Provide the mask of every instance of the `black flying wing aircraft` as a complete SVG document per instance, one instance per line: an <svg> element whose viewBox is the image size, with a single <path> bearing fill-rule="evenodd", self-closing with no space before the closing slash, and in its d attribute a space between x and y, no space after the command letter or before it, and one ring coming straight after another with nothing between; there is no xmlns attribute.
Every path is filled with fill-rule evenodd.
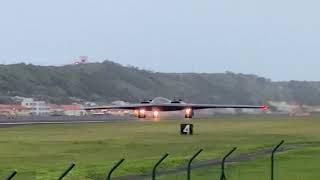
<svg viewBox="0 0 320 180"><path fill-rule="evenodd" d="M146 111L153 111L153 118L159 118L160 114L160 111L182 111L182 109L185 113L185 118L192 118L194 115L194 110L204 109L227 108L235 108L242 109L240 108L254 109L258 109L267 110L269 106L265 105L260 106L246 105L226 105L204 104L192 104L186 103L180 100L174 100L172 101L168 99L162 97L158 97L152 100L142 102L139 104L117 105L106 106L90 107L84 109L87 110L101 110L116 109L133 110L139 119L140 118L145 118L146 116Z"/></svg>

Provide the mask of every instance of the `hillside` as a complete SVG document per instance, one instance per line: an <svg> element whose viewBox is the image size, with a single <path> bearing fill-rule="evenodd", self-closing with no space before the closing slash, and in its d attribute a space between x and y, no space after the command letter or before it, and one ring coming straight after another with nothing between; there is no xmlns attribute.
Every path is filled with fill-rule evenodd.
<svg viewBox="0 0 320 180"><path fill-rule="evenodd" d="M8 97L19 96L30 97L55 103L63 103L72 102L74 98L105 103L116 100L123 100L133 102L152 98L158 96L162 96L170 98L180 98L186 101L192 101L200 103L230 103L255 104L271 100L283 100L291 102L297 102L314 105L320 105L320 82L300 82L296 81L284 82L272 82L271 80L253 75L249 75L229 73L196 74L194 73L158 73L142 70L132 67L126 67L106 60L102 63L93 63L76 65L56 66L39 66L23 64L5 65L0 65L0 103L7 103L11 101Z"/></svg>

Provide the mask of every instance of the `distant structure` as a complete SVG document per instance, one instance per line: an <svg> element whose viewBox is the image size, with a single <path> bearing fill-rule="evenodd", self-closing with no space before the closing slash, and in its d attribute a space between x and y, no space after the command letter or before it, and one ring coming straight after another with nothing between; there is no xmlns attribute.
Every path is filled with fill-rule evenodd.
<svg viewBox="0 0 320 180"><path fill-rule="evenodd" d="M126 115L131 114L131 111L129 110L113 109L110 109L106 110L93 110L88 114L95 115L102 115L106 114L119 115ZM129 103L124 101L119 100L111 102L111 105L128 105ZM90 106L90 105L91 104L87 104L88 102L85 104L88 106ZM96 105L94 102L94 106L91 106L92 107L97 106Z"/></svg>
<svg viewBox="0 0 320 180"><path fill-rule="evenodd" d="M13 99L18 103L19 101L19 104L0 104L0 117L3 116L11 117L20 116L83 116L87 115L87 112L82 104L75 103L69 104L54 104L48 103L44 101L38 101L32 98L23 97L17 96L13 97ZM97 105L93 102L86 102L91 104L92 105Z"/></svg>
<svg viewBox="0 0 320 180"><path fill-rule="evenodd" d="M60 116L64 115L69 116L82 116L87 115L87 112L84 110L82 105L74 103L74 104L59 105L55 104L48 104L48 105L50 108L50 115L53 116Z"/></svg>
<svg viewBox="0 0 320 180"><path fill-rule="evenodd" d="M87 114L87 113L84 109L83 111L83 106L79 104L73 104L69 105L60 105L60 106L63 110L64 111L64 115L71 116L83 116Z"/></svg>
<svg viewBox="0 0 320 180"><path fill-rule="evenodd" d="M84 105L87 106L91 107L96 106L98 105L94 102L88 102L90 101L86 102L85 101Z"/></svg>
<svg viewBox="0 0 320 180"><path fill-rule="evenodd" d="M75 60L73 64L77 65L80 64L86 64L88 61L88 57L86 56L80 56L78 60Z"/></svg>
<svg viewBox="0 0 320 180"><path fill-rule="evenodd" d="M124 101L119 100L111 102L111 105L128 105L129 103Z"/></svg>
<svg viewBox="0 0 320 180"><path fill-rule="evenodd" d="M36 101L32 98L26 98L21 102L21 106L25 107L26 108L30 109L31 116L32 115L49 115L50 111L50 107L48 106L47 105L45 101Z"/></svg>
<svg viewBox="0 0 320 180"><path fill-rule="evenodd" d="M0 104L0 116L14 117L15 116L26 116L30 115L29 110L29 109L20 105L14 104Z"/></svg>

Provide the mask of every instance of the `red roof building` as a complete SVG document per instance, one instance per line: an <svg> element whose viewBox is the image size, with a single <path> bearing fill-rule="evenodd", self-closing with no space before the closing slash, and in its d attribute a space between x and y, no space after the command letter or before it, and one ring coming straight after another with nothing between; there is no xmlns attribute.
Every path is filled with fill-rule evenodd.
<svg viewBox="0 0 320 180"><path fill-rule="evenodd" d="M20 105L12 104L0 104L0 115L9 116L25 116L30 115L30 111L29 111L30 109Z"/></svg>
<svg viewBox="0 0 320 180"><path fill-rule="evenodd" d="M77 104L74 104L70 105L60 105L61 108L66 111L69 110L81 110L81 105Z"/></svg>
<svg viewBox="0 0 320 180"><path fill-rule="evenodd" d="M0 110L7 110L20 111L27 110L29 109L25 107L20 105L12 104L0 104Z"/></svg>

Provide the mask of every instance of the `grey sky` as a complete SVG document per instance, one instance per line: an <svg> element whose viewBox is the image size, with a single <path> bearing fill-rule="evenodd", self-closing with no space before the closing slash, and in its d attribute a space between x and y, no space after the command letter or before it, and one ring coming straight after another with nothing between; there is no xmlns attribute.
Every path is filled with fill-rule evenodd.
<svg viewBox="0 0 320 180"><path fill-rule="evenodd" d="M81 55L87 55L91 61L99 61L107 59L126 65L132 65L151 70L166 72L220 72L229 71L256 74L276 80L320 80L319 76L320 58L319 50L320 44L320 1L314 0L225 0L221 1L209 0L115 0L111 1L103 0L56 0L52 1L36 0L21 1L15 0L6 1L0 0L0 63L30 62L45 65L55 65L68 64Z"/></svg>

